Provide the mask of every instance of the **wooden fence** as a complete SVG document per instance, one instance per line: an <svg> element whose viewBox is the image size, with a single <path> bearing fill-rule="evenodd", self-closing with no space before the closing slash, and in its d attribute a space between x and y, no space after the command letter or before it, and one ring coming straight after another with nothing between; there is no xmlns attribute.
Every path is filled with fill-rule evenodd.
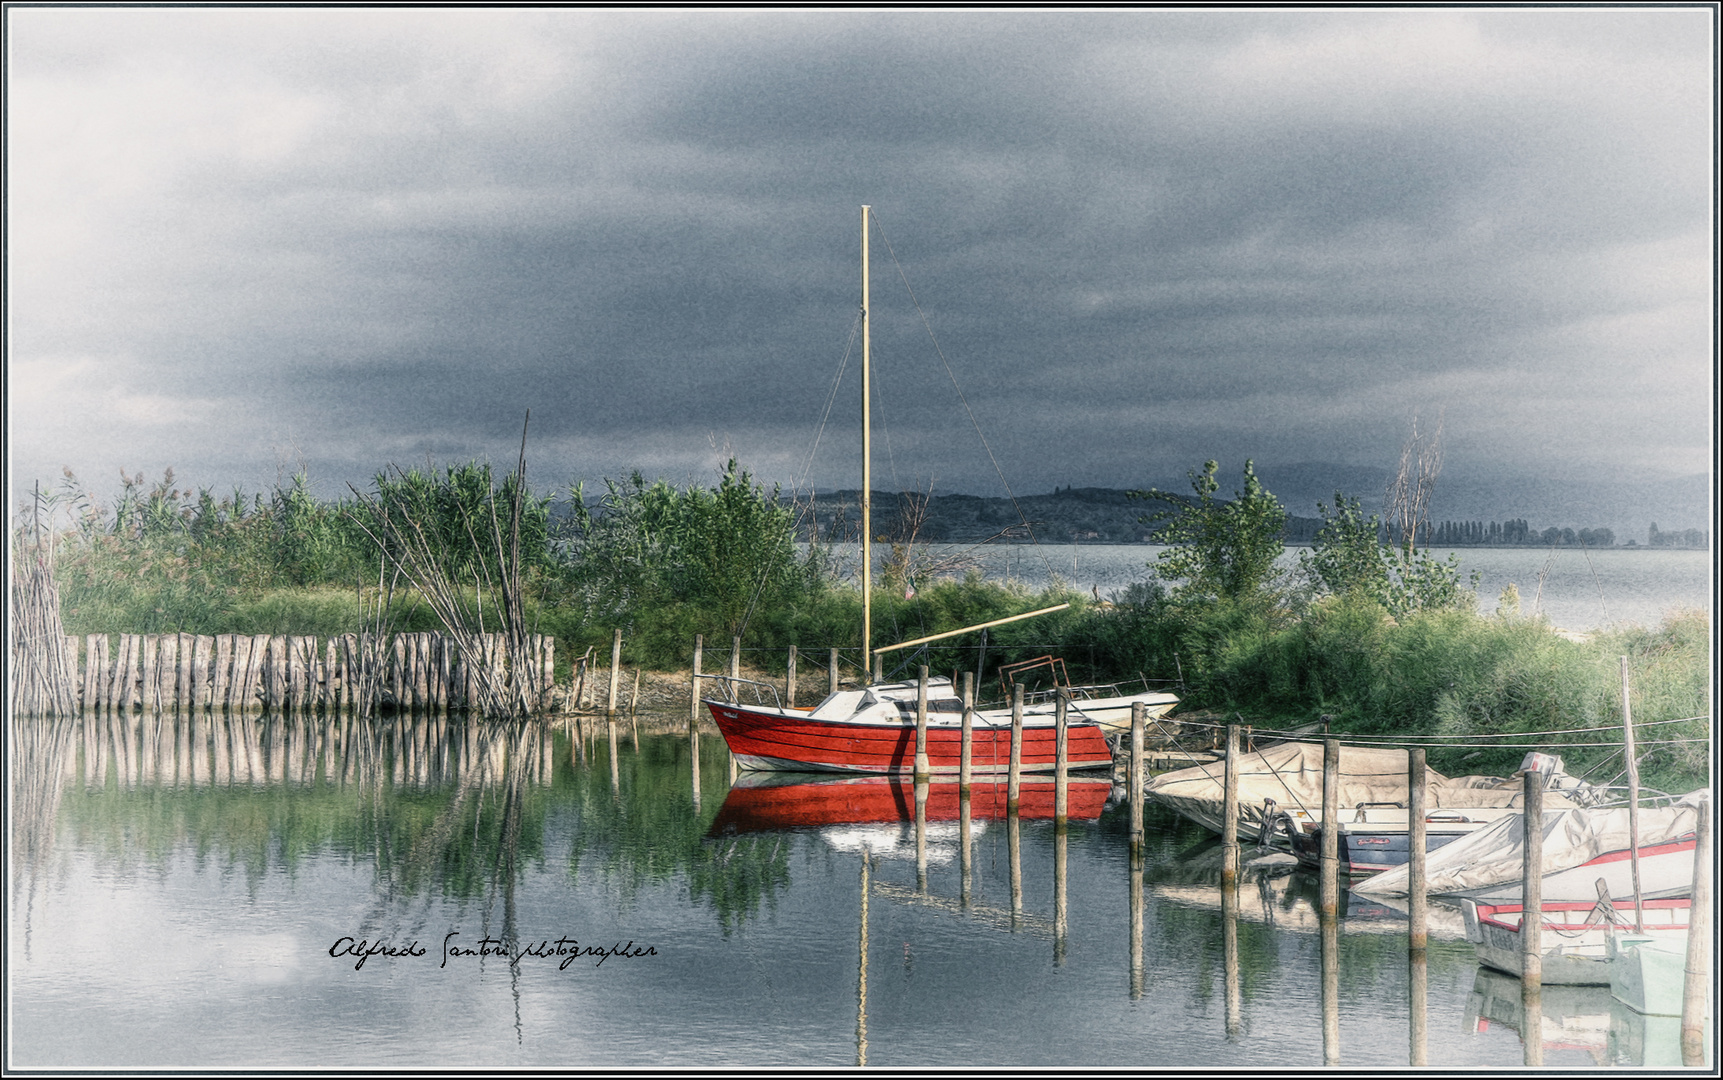
<svg viewBox="0 0 1723 1080"><path fill-rule="evenodd" d="M92 635L66 638L60 679L76 687L76 705L81 712L179 711L212 710L232 713L255 710L287 712L362 708L367 702L395 711L428 713L464 710L477 700L478 668L465 662L451 638L433 632L384 635L351 634L330 638L288 635ZM554 637L534 634L526 662L535 668L542 709L554 707ZM485 635L484 664L501 674L507 665L502 634Z"/></svg>

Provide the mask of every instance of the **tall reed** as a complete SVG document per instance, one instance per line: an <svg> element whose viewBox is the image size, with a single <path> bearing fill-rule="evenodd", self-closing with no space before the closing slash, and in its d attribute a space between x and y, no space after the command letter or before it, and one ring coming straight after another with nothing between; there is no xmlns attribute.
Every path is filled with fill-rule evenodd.
<svg viewBox="0 0 1723 1080"><path fill-rule="evenodd" d="M527 625L522 566L522 525L527 507L525 424L517 467L497 491L488 466L462 472L451 469L440 479L394 468L378 477L374 495L353 490L364 513L353 517L375 543L384 560L419 591L455 644L462 662L474 676L475 710L490 718L528 717L548 705L550 687L544 684ZM485 605L489 596L492 609L491 621L500 627L501 656L496 654L487 631ZM483 489L473 492L470 482L476 479Z"/></svg>
<svg viewBox="0 0 1723 1080"><path fill-rule="evenodd" d="M11 688L11 706L14 714L71 716L77 712L76 657L64 633L54 569L54 544L51 535L41 527L39 507L33 509L30 522L14 530L12 541L12 619L8 682Z"/></svg>

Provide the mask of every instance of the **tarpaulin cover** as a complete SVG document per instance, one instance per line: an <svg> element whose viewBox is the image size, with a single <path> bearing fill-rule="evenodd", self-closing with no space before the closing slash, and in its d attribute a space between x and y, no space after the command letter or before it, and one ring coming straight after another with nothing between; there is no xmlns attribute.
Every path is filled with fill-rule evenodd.
<svg viewBox="0 0 1723 1080"><path fill-rule="evenodd" d="M1427 891L1432 894L1456 893L1521 882L1524 862L1523 814L1513 814L1428 853L1426 861ZM1546 809L1543 818L1542 865L1545 876L1581 866L1602 854L1629 849L1632 845L1627 807L1603 809ZM1697 823L1697 799L1689 795L1672 806L1639 809L1639 846L1643 849L1673 841L1693 833ZM1349 886L1354 891L1390 895L1405 895L1410 869L1403 865Z"/></svg>
<svg viewBox="0 0 1723 1080"><path fill-rule="evenodd" d="M1239 755L1239 801L1241 826L1253 834L1262 819L1265 800L1272 799L1280 810L1304 810L1313 818L1321 817L1324 749L1321 744L1291 742ZM1341 746L1339 760L1339 808L1346 809L1369 803L1406 804L1408 797L1408 752L1401 749ZM1156 776L1145 788L1148 796L1217 832L1221 829L1224 797L1224 762L1218 761ZM1474 776L1448 778L1433 770L1427 770L1427 809L1496 808L1516 805L1523 791L1521 780ZM1572 803L1555 792L1545 792L1546 807L1571 807ZM1565 776L1561 781L1578 783Z"/></svg>

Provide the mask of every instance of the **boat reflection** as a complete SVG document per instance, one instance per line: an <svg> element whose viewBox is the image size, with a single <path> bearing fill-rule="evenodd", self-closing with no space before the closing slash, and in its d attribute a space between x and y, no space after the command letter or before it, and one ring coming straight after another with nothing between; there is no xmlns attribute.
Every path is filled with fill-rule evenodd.
<svg viewBox="0 0 1723 1080"><path fill-rule="evenodd" d="M819 774L749 772L740 775L710 827L708 837L754 832L911 822L917 818L917 785L907 776L850 776L834 778ZM1104 779L1072 778L1069 782L1068 818L1075 821L1097 821L1105 807L1112 783ZM926 781L925 821L931 824L960 823L962 812L960 786L956 781ZM1007 818L1007 783L977 780L972 786L968 812L972 821L1001 821ZM1051 777L1022 777L1018 815L1025 820L1054 818L1054 784Z"/></svg>
<svg viewBox="0 0 1723 1080"><path fill-rule="evenodd" d="M1612 997L1608 986L1546 985L1541 990L1541 1045L1545 1051L1577 1051L1588 1055L1596 1066L1681 1066L1679 1018L1641 1015ZM1517 977L1479 966L1467 1005L1464 1023L1468 1035L1485 1035L1494 1027L1504 1027L1524 1041L1526 1029L1522 982Z"/></svg>

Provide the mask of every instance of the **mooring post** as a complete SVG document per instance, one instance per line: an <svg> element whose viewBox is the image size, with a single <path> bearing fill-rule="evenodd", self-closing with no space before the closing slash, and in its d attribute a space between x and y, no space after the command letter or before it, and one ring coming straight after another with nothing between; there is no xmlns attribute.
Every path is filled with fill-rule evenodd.
<svg viewBox="0 0 1723 1080"><path fill-rule="evenodd" d="M1224 778L1221 882L1224 890L1229 884L1236 887L1239 868L1239 846L1238 837L1239 815L1238 797L1239 777L1239 728L1237 724L1228 724L1226 734L1226 755L1224 767Z"/></svg>
<svg viewBox="0 0 1723 1080"><path fill-rule="evenodd" d="M960 749L959 788L960 799L967 798L971 791L972 763L972 747L974 699L973 673L963 672L963 679Z"/></svg>
<svg viewBox="0 0 1723 1080"><path fill-rule="evenodd" d="M729 678L729 692L730 700L734 703L740 703L740 692L739 688L740 668L741 636L733 636L728 672Z"/></svg>
<svg viewBox="0 0 1723 1080"><path fill-rule="evenodd" d="M692 687L691 710L689 726L689 733L691 737L696 733L701 705L701 677L703 653L703 635L697 634L694 645L691 682Z"/></svg>
<svg viewBox="0 0 1723 1080"><path fill-rule="evenodd" d="M872 656L872 683L877 684L883 682L883 655L875 652Z"/></svg>
<svg viewBox="0 0 1723 1080"><path fill-rule="evenodd" d="M1629 787L1629 818L1630 860L1635 916L1635 931L1641 934L1645 933L1643 912L1644 906L1640 872L1639 833L1639 777L1630 699L1629 658L1623 654L1620 658L1622 713L1623 717L1625 762Z"/></svg>
<svg viewBox="0 0 1723 1080"><path fill-rule="evenodd" d="M1544 775L1535 768L1524 772L1522 899L1520 930L1522 956L1522 1036L1524 1044L1524 1063L1528 1066L1542 1066L1541 945L1543 860L1542 856Z"/></svg>
<svg viewBox="0 0 1723 1080"><path fill-rule="evenodd" d="M921 665L919 669L916 714L916 738L914 764L914 777L918 781L929 776L929 762L927 746L929 671L927 665Z"/></svg>
<svg viewBox="0 0 1723 1080"><path fill-rule="evenodd" d="M829 652L828 675L828 694L837 694L839 687L839 648L833 647Z"/></svg>
<svg viewBox="0 0 1723 1080"><path fill-rule="evenodd" d="M1012 930L1016 930L1023 915L1022 867L1021 858L1021 821L1017 809L1014 805L1007 808L1007 831L1009 874L1009 888L1011 900Z"/></svg>
<svg viewBox="0 0 1723 1080"><path fill-rule="evenodd" d="M1008 771L1007 813L1014 816L1019 808L1021 790L1024 690L1021 683L1013 685L1013 697L1011 709L1011 728Z"/></svg>
<svg viewBox="0 0 1723 1080"><path fill-rule="evenodd" d="M1408 940L1409 1031L1409 1063L1414 1066L1427 1065L1427 903L1426 888L1427 826L1426 822L1427 788L1426 750L1416 747L1408 752L1409 929Z"/></svg>
<svg viewBox="0 0 1723 1080"><path fill-rule="evenodd" d="M1427 782L1426 749L1415 748L1408 751L1408 870L1409 930L1408 949L1415 953L1423 953L1427 947L1427 907L1426 884L1427 834Z"/></svg>
<svg viewBox="0 0 1723 1080"><path fill-rule="evenodd" d="M1711 817L1712 801L1708 792L1700 797L1697 813L1696 840L1684 981L1680 1039L1683 1065L1700 1066L1704 1064L1704 1042L1714 927L1712 872L1713 847Z"/></svg>
<svg viewBox="0 0 1723 1080"><path fill-rule="evenodd" d="M1055 713L1055 821L1058 826L1068 821L1068 721L1067 717L1068 703L1067 695L1062 690L1057 693Z"/></svg>
<svg viewBox="0 0 1723 1080"><path fill-rule="evenodd" d="M621 628L615 628L613 636L606 713L613 718L617 708L620 677L620 663L623 633Z"/></svg>
<svg viewBox="0 0 1723 1080"><path fill-rule="evenodd" d="M797 646L791 643L788 648L788 655L786 671L786 690L785 699L786 707L791 708L795 707L796 692Z"/></svg>
<svg viewBox="0 0 1723 1080"><path fill-rule="evenodd" d="M960 787L959 803L960 809L960 908L966 910L970 907L973 879L972 820L971 794L967 787Z"/></svg>
<svg viewBox="0 0 1723 1080"><path fill-rule="evenodd" d="M1146 716L1146 705L1139 701L1132 704L1130 755L1128 769L1129 812L1130 816L1130 841L1134 850L1142 844L1144 837L1144 788L1143 765Z"/></svg>
<svg viewBox="0 0 1723 1080"><path fill-rule="evenodd" d="M1338 917L1338 783L1340 748L1339 740L1325 739L1324 744L1323 789L1320 860L1320 887L1319 898L1321 913L1326 916Z"/></svg>

